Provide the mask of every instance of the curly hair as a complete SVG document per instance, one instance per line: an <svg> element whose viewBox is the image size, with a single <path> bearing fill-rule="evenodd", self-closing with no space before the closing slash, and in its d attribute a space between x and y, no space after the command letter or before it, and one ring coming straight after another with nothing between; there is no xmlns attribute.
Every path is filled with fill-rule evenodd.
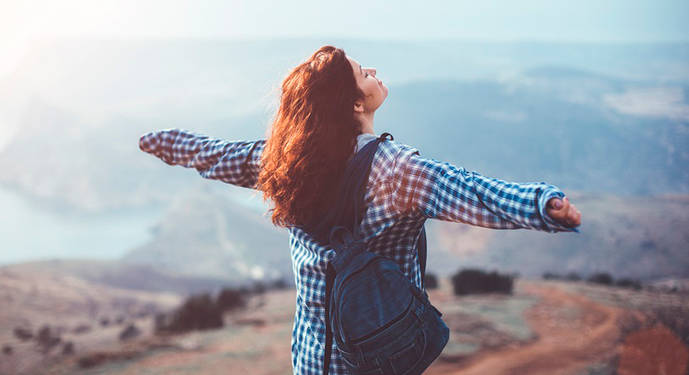
<svg viewBox="0 0 689 375"><path fill-rule="evenodd" d="M258 179L258 187L263 193L264 200L272 200L274 206L271 210L273 224L281 227L314 225L327 211L334 200L346 162L353 153L357 136L362 132L360 123L354 116L354 103L365 96L357 85L351 65L343 50L332 46L323 46L304 62L293 69L282 82L280 103L261 157L261 168Z"/></svg>

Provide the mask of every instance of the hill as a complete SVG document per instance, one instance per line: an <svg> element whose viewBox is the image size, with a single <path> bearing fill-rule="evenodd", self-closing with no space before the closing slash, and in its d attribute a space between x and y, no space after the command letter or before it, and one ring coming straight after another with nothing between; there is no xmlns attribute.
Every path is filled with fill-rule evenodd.
<svg viewBox="0 0 689 375"><path fill-rule="evenodd" d="M2 353L3 358L0 362L0 373L31 373L65 353L77 353L116 345L120 333L127 324L137 324L142 332L151 332L151 319L155 313L168 310L178 304L180 296L169 293L155 293L120 289L92 283L79 278L55 272L30 271L28 267L2 267L0 271L0 300L2 304L0 311L0 344L11 349L11 353Z"/></svg>
<svg viewBox="0 0 689 375"><path fill-rule="evenodd" d="M606 195L582 194L572 194L571 198L584 215L580 233L560 233L554 234L525 230L499 231L445 222L433 222L429 229L429 268L441 274L448 274L460 265L492 268L537 278L546 271L562 274L574 271L584 278L595 272L607 272L618 278L626 277L647 280L665 277L689 278L689 259L684 255L689 245L689 233L679 229L689 227L689 196L634 197L621 197Z"/></svg>
<svg viewBox="0 0 689 375"><path fill-rule="evenodd" d="M682 375L689 361L689 348L677 338L677 334L666 327L652 325L652 316L643 313L647 307L676 307L686 303L686 296L605 287L581 283L545 282L518 279L513 295L473 295L458 297L451 294L449 283L443 280L440 289L430 291L430 300L443 314L443 318L450 329L450 341L428 370L427 374L513 374L518 373L541 374L604 374L631 369L638 364L655 374L664 366L670 374ZM152 340L140 340L132 345L87 353L81 358L106 358L95 368L81 369L75 357L60 361L52 367L55 374L88 374L96 371L100 374L157 373L183 373L206 374L250 372L254 374L278 374L290 372L290 340L294 306L294 290L267 293L260 304L253 301L250 310L225 315L226 327L215 331L197 332ZM649 340L660 338L662 342L652 342L663 350L654 358L652 348L638 343L637 338ZM640 305L628 305L625 301L635 301Z"/></svg>

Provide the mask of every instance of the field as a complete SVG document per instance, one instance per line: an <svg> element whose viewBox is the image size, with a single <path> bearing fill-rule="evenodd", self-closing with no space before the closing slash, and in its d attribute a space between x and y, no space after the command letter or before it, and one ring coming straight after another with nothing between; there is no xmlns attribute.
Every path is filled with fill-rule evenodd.
<svg viewBox="0 0 689 375"><path fill-rule="evenodd" d="M441 355L425 374L568 374L575 375L650 374L686 374L689 350L679 337L684 334L676 327L686 327L688 314L675 316L676 324L672 327L660 324L653 314L662 311L677 311L688 306L689 296L675 293L639 291L582 283L551 281L516 280L514 295L474 295L459 297L453 296L448 280L441 280L440 288L430 292L432 302L443 312L443 316L451 331L450 341ZM167 336L143 335L126 343L80 351L74 356L55 356L31 372L50 374L229 374L290 374L290 335L294 310L294 291L289 289L253 297L247 309L225 315L226 324L222 329Z"/></svg>

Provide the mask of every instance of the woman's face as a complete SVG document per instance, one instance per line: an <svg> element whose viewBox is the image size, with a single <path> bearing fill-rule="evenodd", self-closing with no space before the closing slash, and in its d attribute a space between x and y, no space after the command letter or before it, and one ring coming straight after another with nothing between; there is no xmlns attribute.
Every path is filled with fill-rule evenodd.
<svg viewBox="0 0 689 375"><path fill-rule="evenodd" d="M388 94L388 88L383 84L381 80L376 77L376 69L372 68L362 67L357 61L350 57L347 58L352 66L354 76L358 86L364 94L365 96L363 101L357 101L354 108L355 112L364 113L373 113L383 102Z"/></svg>

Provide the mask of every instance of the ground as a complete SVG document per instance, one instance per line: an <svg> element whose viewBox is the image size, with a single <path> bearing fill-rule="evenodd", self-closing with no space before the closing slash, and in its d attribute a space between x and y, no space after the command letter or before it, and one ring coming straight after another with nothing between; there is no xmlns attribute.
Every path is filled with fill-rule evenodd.
<svg viewBox="0 0 689 375"><path fill-rule="evenodd" d="M441 355L425 373L430 375L449 374L523 374L576 375L686 374L689 350L670 329L661 325L647 325L647 317L635 304L644 299L646 305L653 303L686 304L687 296L630 291L617 288L576 283L517 280L513 295L492 295L454 296L447 281L443 281L440 288L430 292L431 301L443 312L443 317L451 330L450 341ZM106 350L93 351L57 361L41 372L51 374L208 374L291 374L290 343L295 298L293 289L267 293L252 300L248 309L241 312L227 314L225 328L164 337L147 336L133 342ZM93 360L94 367L83 368L84 358Z"/></svg>

